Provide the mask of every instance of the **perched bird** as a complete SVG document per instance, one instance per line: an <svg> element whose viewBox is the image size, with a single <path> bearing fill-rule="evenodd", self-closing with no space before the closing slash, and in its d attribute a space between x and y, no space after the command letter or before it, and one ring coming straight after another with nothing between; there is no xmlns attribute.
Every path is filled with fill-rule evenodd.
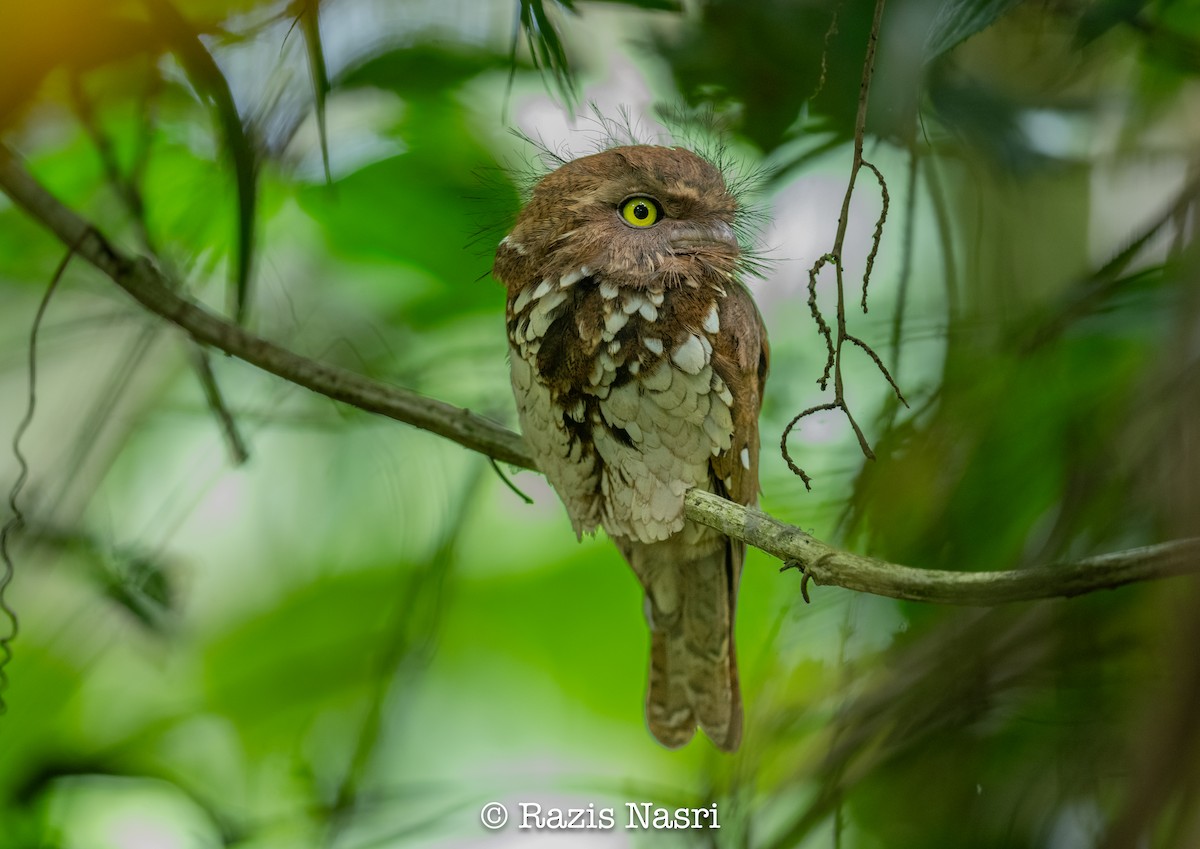
<svg viewBox="0 0 1200 849"><path fill-rule="evenodd" d="M652 637L646 716L652 734L671 749L690 741L698 724L718 747L732 752L741 743L742 715L734 643L734 604L746 546L684 517L684 496L694 486L748 505L758 500L758 423L769 350L762 318L738 275L744 263L734 227L739 205L719 169L684 147L618 146L568 162L539 180L513 228L497 248L493 274L506 285L512 383L524 434L540 469L563 501L578 536L603 526L636 574L646 593L646 614Z"/></svg>

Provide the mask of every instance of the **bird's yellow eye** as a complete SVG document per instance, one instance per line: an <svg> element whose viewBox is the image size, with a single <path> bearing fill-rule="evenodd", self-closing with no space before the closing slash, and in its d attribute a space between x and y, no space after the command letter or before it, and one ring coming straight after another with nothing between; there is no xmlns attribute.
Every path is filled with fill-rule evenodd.
<svg viewBox="0 0 1200 849"><path fill-rule="evenodd" d="M646 196L634 196L622 202L620 209L621 216L626 223L637 228L646 228L655 224L662 216L661 210L657 202Z"/></svg>

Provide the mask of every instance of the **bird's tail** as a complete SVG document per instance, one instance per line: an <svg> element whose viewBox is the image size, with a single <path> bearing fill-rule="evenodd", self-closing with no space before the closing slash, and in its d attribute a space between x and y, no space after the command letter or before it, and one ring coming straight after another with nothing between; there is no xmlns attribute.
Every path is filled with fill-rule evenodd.
<svg viewBox="0 0 1200 849"><path fill-rule="evenodd" d="M721 750L734 751L740 745L742 729L742 707L739 689L734 640L734 617L737 587L745 550L743 544L722 537L701 548L679 544L675 539L653 544L627 543L622 549L646 591L646 614L651 633L650 671L646 705L646 718L652 734L669 749L682 746L693 737L697 724Z"/></svg>

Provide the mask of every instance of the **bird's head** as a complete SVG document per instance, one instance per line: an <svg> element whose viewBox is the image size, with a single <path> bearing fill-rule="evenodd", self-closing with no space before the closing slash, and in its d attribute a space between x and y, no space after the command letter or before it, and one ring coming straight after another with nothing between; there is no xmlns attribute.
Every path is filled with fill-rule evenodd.
<svg viewBox="0 0 1200 849"><path fill-rule="evenodd" d="M511 284L535 279L556 278L585 267L621 285L662 288L707 278L728 279L736 270L741 253L734 227L738 205L720 170L704 158L684 148L638 145L617 147L570 161L539 180L515 225L496 253L495 276Z"/></svg>

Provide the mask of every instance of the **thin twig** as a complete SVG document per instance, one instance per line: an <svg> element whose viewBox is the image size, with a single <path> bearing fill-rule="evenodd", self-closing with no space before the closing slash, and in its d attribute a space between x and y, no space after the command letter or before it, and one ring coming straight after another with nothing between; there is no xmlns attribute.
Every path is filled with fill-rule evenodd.
<svg viewBox="0 0 1200 849"><path fill-rule="evenodd" d="M146 222L144 202L138 186L139 175L135 173L128 177L123 174L111 138L105 133L96 116L93 106L84 89L79 74L71 76L71 95L79 121L90 138L104 169L106 177L116 195L122 200L132 220L142 248L151 255L157 254ZM245 462L249 456L235 420L224 403L222 393L203 349L193 344L189 360L202 387L212 413L220 428L235 462L239 465Z"/></svg>
<svg viewBox="0 0 1200 849"><path fill-rule="evenodd" d="M102 384L98 384L86 411L81 410L77 419L79 426L69 454L63 457L60 467L71 470L70 474L60 476L55 489L44 494L41 499L40 508L45 515L57 516L63 513L63 505L73 491L90 486L88 468L95 454L107 448L109 441L101 438L105 425L132 382L139 366L150 361L147 354L164 329L161 323L146 322L127 343Z"/></svg>
<svg viewBox="0 0 1200 849"><path fill-rule="evenodd" d="M132 219L141 245L144 250L155 252L146 226L144 202L136 183L123 175L113 142L99 124L92 102L84 89L80 75L75 73L70 76L70 94L77 118L91 141L104 170L106 178L114 191L124 204Z"/></svg>
<svg viewBox="0 0 1200 849"><path fill-rule="evenodd" d="M835 402L829 402L808 408L791 419L785 427L781 435L780 447L783 458L793 473L800 477L807 489L811 491L811 477L792 460L788 446L788 441L791 431L805 418L818 412L840 409L839 405Z"/></svg>
<svg viewBox="0 0 1200 849"><path fill-rule="evenodd" d="M828 27L824 35L818 79L815 89L809 97L810 101L815 99L823 90L827 80L828 60L832 38L838 31L838 22L843 0L839 0L833 10Z"/></svg>
<svg viewBox="0 0 1200 849"><path fill-rule="evenodd" d="M905 201L901 260L897 284L897 298L891 322L891 332L889 342L889 356L895 370L899 375L901 343L904 315L911 277L913 246L915 227L916 191L919 163L918 148L913 142L909 147L909 163Z"/></svg>
<svg viewBox="0 0 1200 849"><path fill-rule="evenodd" d="M909 406L897 382L884 364L876 351L869 345L861 339L855 336L847 334L846 339L867 353L892 388L897 398L906 408Z"/></svg>
<svg viewBox="0 0 1200 849"><path fill-rule="evenodd" d="M28 342L28 392L25 412L12 437L11 448L19 469L17 478L9 492L8 504L11 515L0 531L0 560L3 568L0 572L0 609L11 623L8 633L0 639L0 716L8 711L3 697L9 683L6 667L12 658L11 644L19 634L19 617L5 597L5 591L14 577L15 569L9 544L11 536L23 529L25 518L19 504L19 497L29 476L29 463L20 446L21 440L31 424L36 411L37 399L37 341L39 332L50 301L65 271L76 251L74 246L69 246L67 252L56 269L35 313Z"/></svg>
<svg viewBox="0 0 1200 849"><path fill-rule="evenodd" d="M412 686L415 678L425 673L431 660L445 609L445 589L451 578L457 560L458 528L462 527L471 497L478 487L483 475L475 472L458 502L459 515L446 524L435 552L422 569L411 575L405 574L402 587L393 595L399 600L386 625L386 632L381 640L382 650L374 662L366 713L359 726L351 758L337 786L330 809L328 846L341 844L338 837L351 829L362 801L364 781L379 750L379 738L386 725L389 694Z"/></svg>
<svg viewBox="0 0 1200 849"><path fill-rule="evenodd" d="M509 489L516 495L526 504L534 504L534 499L520 489L500 467L494 458L489 458L489 462L494 472L505 485Z"/></svg>
<svg viewBox="0 0 1200 849"><path fill-rule="evenodd" d="M868 287L871 274L879 249L890 205L890 198L886 182L881 172L873 163L863 159L861 165L867 168L876 176L881 192L881 210L872 238L872 244L866 260L862 286L861 307L864 314L868 312Z"/></svg>
<svg viewBox="0 0 1200 849"><path fill-rule="evenodd" d="M947 201L942 189L935 158L926 159L925 177L927 183L940 245L942 250L943 276L945 283L947 323L952 328L959 316L958 291L958 275L953 236L954 232Z"/></svg>
<svg viewBox="0 0 1200 849"><path fill-rule="evenodd" d="M190 358L204 393L207 405L216 418L232 459L235 465L243 465L249 458L249 453L233 416L226 403L210 361L209 351L201 345L193 344L189 346Z"/></svg>
<svg viewBox="0 0 1200 849"><path fill-rule="evenodd" d="M818 306L816 293L817 279L820 271L827 262L839 263L838 257L832 254L825 254L820 257L809 271L808 297L808 306L820 333L826 343L827 351L827 358L821 378L817 381L821 391L825 390L835 362L835 351L831 328L824 318Z"/></svg>
<svg viewBox="0 0 1200 849"><path fill-rule="evenodd" d="M838 406L840 407L852 429L859 443L860 448L865 457L869 460L876 460L875 455L861 428L854 417L844 399Z"/></svg>
<svg viewBox="0 0 1200 849"><path fill-rule="evenodd" d="M864 62L855 124L852 166L843 198L833 245L830 251L818 258L809 271L808 304L819 332L826 342L828 356L818 386L826 391L831 372L834 384L834 398L832 402L812 407L793 418L786 428L781 443L783 456L790 469L801 478L807 489L811 489L811 477L792 460L787 448L787 436L795 425L806 416L822 410L839 409L843 412L857 439L864 456L872 460L875 456L869 443L853 415L845 398L842 365L843 344L849 341L865 350L880 369L900 400L904 400L897 385L875 351L868 345L848 332L847 326L844 272L844 247L856 181L860 169L866 167L875 175L881 189L882 203L865 266L862 295L862 309L866 313L868 284L881 241L890 203L886 181L876 166L866 160L863 155L870 87L885 0L876 0L875 9ZM833 263L836 275L836 338L832 338L831 327L821 314L816 295L817 278L824 265Z"/></svg>

